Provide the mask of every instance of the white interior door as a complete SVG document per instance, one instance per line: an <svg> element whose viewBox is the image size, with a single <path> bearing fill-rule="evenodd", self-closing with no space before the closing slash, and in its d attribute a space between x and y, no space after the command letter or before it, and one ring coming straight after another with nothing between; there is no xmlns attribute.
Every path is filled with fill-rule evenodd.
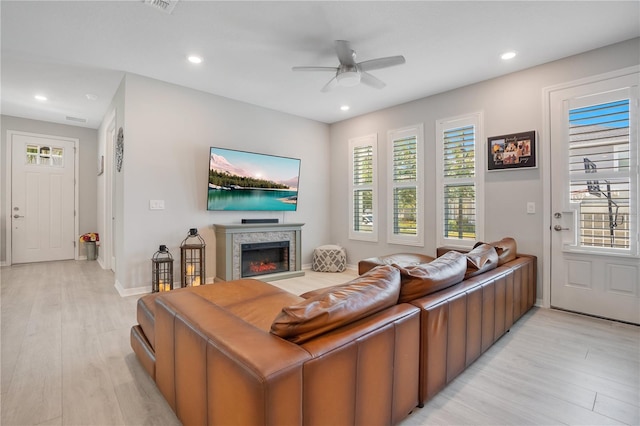
<svg viewBox="0 0 640 426"><path fill-rule="evenodd" d="M21 263L73 259L75 254L75 221L74 217L75 197L74 177L75 173L75 143L69 140L55 139L37 135L11 133L12 154L11 209L11 249L12 263Z"/></svg>
<svg viewBox="0 0 640 426"><path fill-rule="evenodd" d="M550 96L551 155L551 306L577 312L633 323L640 324L640 262L638 242L638 72L629 75L590 83L552 92Z"/></svg>

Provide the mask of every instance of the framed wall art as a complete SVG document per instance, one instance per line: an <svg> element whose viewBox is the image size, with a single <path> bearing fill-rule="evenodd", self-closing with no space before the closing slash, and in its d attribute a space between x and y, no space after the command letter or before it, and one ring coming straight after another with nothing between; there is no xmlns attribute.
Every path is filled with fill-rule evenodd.
<svg viewBox="0 0 640 426"><path fill-rule="evenodd" d="M537 168L536 153L536 131L526 131L528 132L517 133L492 137L488 137L488 171L505 170L516 169Z"/></svg>

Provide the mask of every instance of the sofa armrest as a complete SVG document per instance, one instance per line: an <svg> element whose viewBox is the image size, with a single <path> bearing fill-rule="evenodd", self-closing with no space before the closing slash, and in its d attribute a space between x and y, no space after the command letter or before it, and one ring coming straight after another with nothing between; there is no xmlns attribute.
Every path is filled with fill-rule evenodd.
<svg viewBox="0 0 640 426"><path fill-rule="evenodd" d="M251 325L222 308L191 292L182 292L159 298L156 302L156 382L159 388L183 424L300 424L302 420L302 385L303 363L310 358L310 354L298 346Z"/></svg>

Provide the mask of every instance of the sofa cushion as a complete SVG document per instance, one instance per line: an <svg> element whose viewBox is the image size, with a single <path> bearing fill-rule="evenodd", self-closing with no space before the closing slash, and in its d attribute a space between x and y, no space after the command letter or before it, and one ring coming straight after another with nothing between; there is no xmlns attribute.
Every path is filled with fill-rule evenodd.
<svg viewBox="0 0 640 426"><path fill-rule="evenodd" d="M377 266L382 265L390 265L411 266L430 262L434 259L433 257L417 253L394 253L396 254L384 255L377 257L364 259L358 262L358 273L360 275Z"/></svg>
<svg viewBox="0 0 640 426"><path fill-rule="evenodd" d="M467 266L467 257L459 252L451 251L434 260L429 263L409 266L393 265L400 270L401 278L401 286L399 303L408 302L461 282L464 278Z"/></svg>
<svg viewBox="0 0 640 426"><path fill-rule="evenodd" d="M515 259L517 256L517 245L515 239L511 237L506 237L498 241L492 242L488 244L494 247L498 255L498 267L510 261ZM474 248L483 244L485 244L481 242L477 242Z"/></svg>
<svg viewBox="0 0 640 426"><path fill-rule="evenodd" d="M390 265L377 267L345 284L324 289L317 294L299 303L284 307L274 320L271 326L271 333L298 344L305 342L316 336L358 320L396 304L398 300L400 289L400 275L398 270Z"/></svg>
<svg viewBox="0 0 640 426"><path fill-rule="evenodd" d="M337 284L339 285L334 285L327 287L317 289L306 292L300 295L300 297L304 299L308 299L326 293L335 289L338 287L342 287L346 284Z"/></svg>
<svg viewBox="0 0 640 426"><path fill-rule="evenodd" d="M472 250L465 254L467 261L467 269L465 275L465 279L475 276L495 268L498 266L498 255L496 249L492 246L488 244L475 245L477 246Z"/></svg>

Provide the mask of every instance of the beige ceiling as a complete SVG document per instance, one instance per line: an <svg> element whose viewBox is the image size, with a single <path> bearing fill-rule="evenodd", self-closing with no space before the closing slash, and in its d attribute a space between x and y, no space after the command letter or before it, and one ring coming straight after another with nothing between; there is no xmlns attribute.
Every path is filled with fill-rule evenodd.
<svg viewBox="0 0 640 426"><path fill-rule="evenodd" d="M327 123L337 121L640 36L640 1L409 1L370 2L356 1L312 2L179 1L170 15L150 7L140 0L120 1L4 1L0 1L1 25L1 114L97 128L125 72L146 76L187 87ZM405 55L405 65L370 72L388 84L381 91L367 86L341 87L327 94L319 91L332 76L328 73L294 73L290 67L304 65L337 66L333 41L339 39L350 40L359 61L394 55ZM187 54L200 54L205 61L197 67L186 62ZM498 57L507 50L517 50L518 56L508 63ZM46 103L33 100L37 92L48 96ZM343 103L352 107L347 113L338 109ZM71 121L66 117L85 119L86 123ZM98 100L88 100L86 94L98 95Z"/></svg>

